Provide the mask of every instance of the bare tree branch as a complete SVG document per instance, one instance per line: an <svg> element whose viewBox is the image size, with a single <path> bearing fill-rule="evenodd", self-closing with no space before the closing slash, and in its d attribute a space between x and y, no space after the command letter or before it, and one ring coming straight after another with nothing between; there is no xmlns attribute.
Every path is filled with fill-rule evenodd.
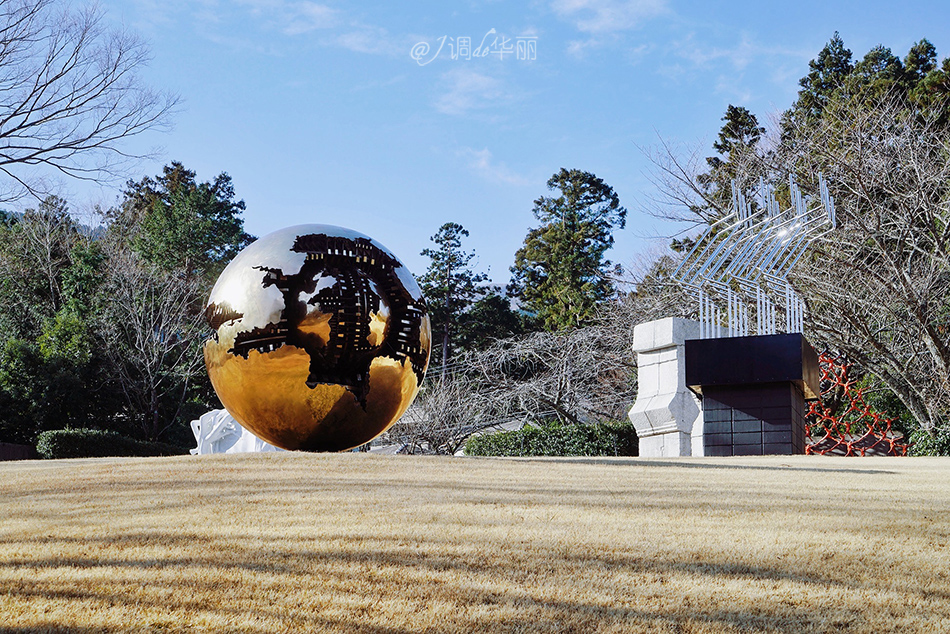
<svg viewBox="0 0 950 634"><path fill-rule="evenodd" d="M823 173L836 202L838 227L799 261L789 277L807 304L806 331L818 345L830 348L880 377L911 411L923 429L931 430L950 416L950 256L950 133L935 113L928 115L899 95L887 95L873 104L857 99L830 103L817 123L790 119L753 152L743 155L738 169L745 186L759 179L778 183L791 171L804 189L817 190L817 174ZM698 176L685 167L694 158L678 159L669 146L662 146L655 159L669 201L702 222L720 212L704 194Z"/></svg>
<svg viewBox="0 0 950 634"><path fill-rule="evenodd" d="M647 281L650 292L628 295L604 304L591 325L567 331L541 332L497 341L486 349L461 355L443 372L437 367L417 399L409 411L388 433L388 440L402 445L407 452L455 453L473 433L557 420L561 425L623 420L636 398L636 371L631 332L637 323L678 313L673 304L684 305L670 288Z"/></svg>
<svg viewBox="0 0 950 634"><path fill-rule="evenodd" d="M187 397L190 378L203 371L201 343L206 337L203 315L194 308L202 298L197 284L181 275L163 273L146 266L131 253L113 248L110 258L111 271L107 282L111 297L110 314L103 316L102 330L107 341L107 353L116 372L116 378L135 418L134 422L146 438L157 439L178 419L178 412L160 412L159 403L175 403L180 411Z"/></svg>
<svg viewBox="0 0 950 634"><path fill-rule="evenodd" d="M136 72L149 61L149 53L143 42L130 33L106 28L98 7L75 10L51 0L1 0L0 5L0 171L10 179L0 189L0 200L10 201L29 195L42 199L49 191L48 174L59 174L83 180L108 181L118 177L130 159L141 158L122 149L121 141L151 129L165 127L178 99L174 95L152 91L143 85Z"/></svg>

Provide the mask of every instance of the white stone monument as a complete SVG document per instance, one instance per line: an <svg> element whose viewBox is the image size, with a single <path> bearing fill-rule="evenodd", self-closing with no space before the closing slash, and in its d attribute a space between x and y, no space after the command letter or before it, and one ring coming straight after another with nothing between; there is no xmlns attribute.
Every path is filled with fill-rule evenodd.
<svg viewBox="0 0 950 634"><path fill-rule="evenodd" d="M190 451L194 455L224 453L228 454L258 452L285 451L258 438L244 428L224 409L211 411L192 421L191 425L198 446Z"/></svg>
<svg viewBox="0 0 950 634"><path fill-rule="evenodd" d="M628 415L639 436L639 456L647 457L703 456L703 420L701 403L697 396L687 388L685 381L685 366L684 343L686 339L698 339L700 335L700 322L677 318L666 318L635 326L633 348L637 355L638 377L638 396Z"/></svg>

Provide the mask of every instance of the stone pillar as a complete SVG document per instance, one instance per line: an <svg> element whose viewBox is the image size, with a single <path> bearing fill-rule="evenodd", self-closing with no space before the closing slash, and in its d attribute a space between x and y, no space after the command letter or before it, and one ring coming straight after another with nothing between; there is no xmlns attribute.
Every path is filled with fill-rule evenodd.
<svg viewBox="0 0 950 634"><path fill-rule="evenodd" d="M686 386L684 342L688 339L698 339L700 323L680 318L665 318L635 326L633 348L637 355L638 377L638 397L629 413L629 417L639 435L639 454L644 457L703 456L703 427L702 410L699 399Z"/></svg>

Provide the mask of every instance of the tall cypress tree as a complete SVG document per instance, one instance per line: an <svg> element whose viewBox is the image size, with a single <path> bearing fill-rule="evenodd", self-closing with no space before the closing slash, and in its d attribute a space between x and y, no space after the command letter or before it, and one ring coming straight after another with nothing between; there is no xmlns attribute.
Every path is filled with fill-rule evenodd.
<svg viewBox="0 0 950 634"><path fill-rule="evenodd" d="M547 181L548 189L559 193L553 197L542 197L535 201L533 212L542 225L529 231L521 248L516 252L511 289L550 331L583 325L593 314L598 303L610 297L615 292L610 278L611 262L603 256L613 244L613 228L624 228L626 212L613 188L590 172L562 169Z"/></svg>
<svg viewBox="0 0 950 634"><path fill-rule="evenodd" d="M727 208L731 199L731 181L738 177L744 157L753 153L765 129L759 125L756 116L744 107L729 105L721 121L725 122L719 133L717 140L713 144L713 149L717 152L716 156L705 158L710 171L699 176L699 182L706 188L708 197L721 209Z"/></svg>
<svg viewBox="0 0 950 634"><path fill-rule="evenodd" d="M462 249L462 238L469 236L469 232L460 224L450 222L442 225L435 235L430 238L437 247L424 249L420 254L430 258L430 265L419 281L427 301L435 341L441 341L443 368L447 365L455 337L459 317L485 290L482 285L488 275L472 271L470 264L475 256L474 252L467 252Z"/></svg>
<svg viewBox="0 0 950 634"><path fill-rule="evenodd" d="M845 82L854 69L852 61L852 53L846 46L836 31L829 42L819 53L816 59L809 62L809 73L800 80L799 98L793 106L792 113L810 119L816 119L820 117L832 96Z"/></svg>

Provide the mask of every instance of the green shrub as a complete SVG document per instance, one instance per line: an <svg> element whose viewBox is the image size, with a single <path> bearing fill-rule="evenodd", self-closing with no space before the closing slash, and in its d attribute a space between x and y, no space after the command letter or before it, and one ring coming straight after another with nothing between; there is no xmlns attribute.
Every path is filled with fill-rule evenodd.
<svg viewBox="0 0 950 634"><path fill-rule="evenodd" d="M465 454L476 456L638 456L638 438L634 427L628 422L583 425L547 425L539 427L526 426L519 430L487 434L470 438L465 444Z"/></svg>
<svg viewBox="0 0 950 634"><path fill-rule="evenodd" d="M136 456L158 456L181 455L188 452L182 448L164 443L141 441L123 436L115 432L89 429L62 429L43 432L38 436L36 450L45 459L95 457Z"/></svg>
<svg viewBox="0 0 950 634"><path fill-rule="evenodd" d="M931 432L919 429L912 433L910 437L911 447L910 454L916 456L945 456L950 455L950 425L945 425L935 429Z"/></svg>

